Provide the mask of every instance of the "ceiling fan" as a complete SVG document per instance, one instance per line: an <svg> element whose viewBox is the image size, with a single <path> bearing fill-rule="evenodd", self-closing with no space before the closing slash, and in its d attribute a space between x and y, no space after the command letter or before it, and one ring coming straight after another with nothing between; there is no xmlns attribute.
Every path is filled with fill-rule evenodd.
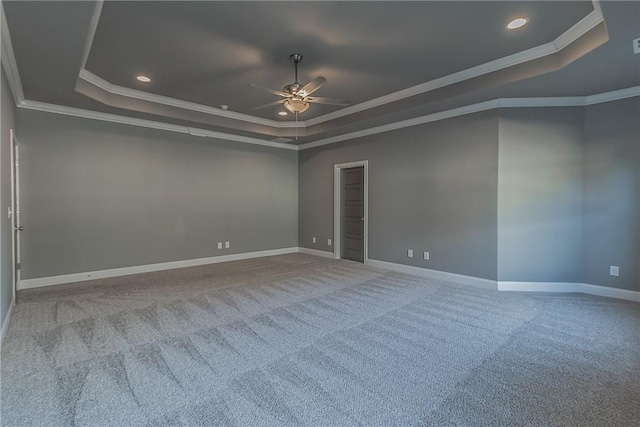
<svg viewBox="0 0 640 427"><path fill-rule="evenodd" d="M255 110L283 104L288 111L298 114L307 110L310 103L345 106L350 104L347 100L309 96L320 88L326 82L326 78L320 76L303 85L298 82L298 64L303 59L302 55L298 53L290 54L290 60L294 63L295 71L295 82L287 85L280 91L252 84L250 85L265 90L271 93L282 97L283 99L253 108Z"/></svg>

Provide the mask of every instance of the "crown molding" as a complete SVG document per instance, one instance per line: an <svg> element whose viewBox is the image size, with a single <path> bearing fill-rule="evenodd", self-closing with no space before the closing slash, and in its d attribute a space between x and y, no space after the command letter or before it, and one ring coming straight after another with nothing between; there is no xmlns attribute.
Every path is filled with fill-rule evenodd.
<svg viewBox="0 0 640 427"><path fill-rule="evenodd" d="M595 0L592 2L594 10L579 21L566 31L559 36L552 42L556 51L559 51L563 49L573 42L581 37L601 23L605 21L600 8L599 1Z"/></svg>
<svg viewBox="0 0 640 427"><path fill-rule="evenodd" d="M567 97L513 98L503 98L491 100L456 108L423 116L353 132L319 140L300 145L298 150L303 150L344 141L428 123L479 112L500 108L552 107L581 107L640 96L640 86L636 86L619 90L587 96Z"/></svg>
<svg viewBox="0 0 640 427"><path fill-rule="evenodd" d="M530 61L559 52L567 46L604 21L599 5L599 1L593 0L594 10L554 40L545 44L455 73L390 94L377 98L315 118L305 121L305 126L311 126L400 100L477 77Z"/></svg>
<svg viewBox="0 0 640 427"><path fill-rule="evenodd" d="M242 113L231 111L183 100L138 90L115 85L107 81L85 69L81 69L78 77L83 80L111 94L140 100L197 112L226 118L238 120L250 123L278 128L305 128L305 122L279 122L274 120L262 118Z"/></svg>
<svg viewBox="0 0 640 427"><path fill-rule="evenodd" d="M300 122L282 121L261 118L247 114L230 111L161 95L154 94L113 84L92 73L85 69L85 64L92 46L102 8L102 0L100 0L96 6L85 44L85 55L78 77L112 94L193 111L276 128L305 128L398 101L518 65L557 53L581 37L604 21L598 0L592 0L594 10L552 41L514 54L411 87L335 111L315 118Z"/></svg>
<svg viewBox="0 0 640 427"><path fill-rule="evenodd" d="M202 137L207 137L283 149L298 151L358 138L452 118L464 115L500 108L553 107L582 107L634 97L640 97L640 86L636 86L619 90L587 96L569 97L525 98L501 98L482 102L414 118L319 140L300 145L293 145L254 138L190 127L87 110L34 101L24 100L16 105L20 108L72 116L135 126L150 128Z"/></svg>
<svg viewBox="0 0 640 427"><path fill-rule="evenodd" d="M632 87L613 91L587 96L585 101L585 105L591 105L624 99L627 98L636 97L640 96L640 86Z"/></svg>
<svg viewBox="0 0 640 427"><path fill-rule="evenodd" d="M22 103L25 99L22 85L13 49L9 30L5 15L4 4L0 1L0 28L1 50L0 56L2 65L4 66L5 71L14 100L18 104Z"/></svg>
<svg viewBox="0 0 640 427"><path fill-rule="evenodd" d="M96 0L95 6L91 21L90 22L88 33L85 43L81 64L81 70L85 69L86 65L97 29L104 4L104 0Z"/></svg>
<svg viewBox="0 0 640 427"><path fill-rule="evenodd" d="M469 114L501 108L554 107L582 107L640 96L640 86L636 86L619 90L587 96L569 97L525 98L503 98L486 101L414 118L319 140L297 146L289 144L273 142L254 138L190 127L87 110L34 101L24 100L16 105L20 108L72 116L135 126L150 128L202 137L207 137L283 149L298 151L358 138L452 118Z"/></svg>
<svg viewBox="0 0 640 427"><path fill-rule="evenodd" d="M498 108L512 108L535 107L578 107L586 105L586 97L582 96L577 96L573 97L542 97L520 98L500 98Z"/></svg>
<svg viewBox="0 0 640 427"><path fill-rule="evenodd" d="M423 116L310 142L299 146L237 135L106 113L28 100L25 99L2 3L0 3L2 61L16 105L20 108L155 129L173 132L297 151L432 122L498 108L541 107L573 107L586 106L640 96L640 86L632 87L588 96L532 98L501 98L460 107ZM212 107L116 86L82 68L78 77L116 95L137 97L152 102L156 102L201 112L210 112L230 118L242 117L259 120L253 123L271 125L270 121L277 127L296 127L295 123L273 121L239 113L226 111ZM593 0L594 10L588 15L556 39L552 48L547 44L525 51L479 66L484 68L484 72L501 69L500 61L507 59L524 62L563 48L603 21L599 1ZM103 0L98 0L91 22L83 59L83 67L88 57L102 9ZM379 98L385 98L431 84L443 84L442 78ZM298 123L299 129L318 123L317 120L335 113ZM478 66L446 77L444 79L464 73L478 72ZM347 108L357 107L365 103Z"/></svg>
<svg viewBox="0 0 640 427"><path fill-rule="evenodd" d="M500 100L496 99L479 103L456 108L410 119L371 128L344 134L300 145L298 149L303 150L331 144L344 141L387 132L451 118L497 108L500 106Z"/></svg>
<svg viewBox="0 0 640 427"><path fill-rule="evenodd" d="M265 140L237 135L178 125L105 113L58 105L34 101L25 100L17 105L20 108L89 119L129 125L185 134L194 136L205 137L271 147L297 151L298 147L294 145L273 142Z"/></svg>

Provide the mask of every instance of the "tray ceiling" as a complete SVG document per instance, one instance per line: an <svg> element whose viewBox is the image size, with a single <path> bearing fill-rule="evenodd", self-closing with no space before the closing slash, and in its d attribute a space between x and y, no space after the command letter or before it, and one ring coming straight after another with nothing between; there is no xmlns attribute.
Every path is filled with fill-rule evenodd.
<svg viewBox="0 0 640 427"><path fill-rule="evenodd" d="M469 2L163 2L23 2L3 2L18 69L26 100L225 133L268 141L275 138L299 136L298 144L308 142L505 96L587 96L602 88L613 90L640 85L640 55L634 56L627 45L637 31L640 3L575 1ZM253 111L255 106L279 99L248 85L252 83L277 89L293 81L293 67L287 56L295 51L304 54L298 79L303 83L321 74L329 80L316 95L350 99L352 107L314 105L294 124L292 115L278 117L279 107ZM529 17L529 24L520 30L507 31L504 24L520 14ZM137 73L153 78L147 85L135 81ZM218 109L222 103L230 106L228 113ZM619 68L607 66L615 61Z"/></svg>

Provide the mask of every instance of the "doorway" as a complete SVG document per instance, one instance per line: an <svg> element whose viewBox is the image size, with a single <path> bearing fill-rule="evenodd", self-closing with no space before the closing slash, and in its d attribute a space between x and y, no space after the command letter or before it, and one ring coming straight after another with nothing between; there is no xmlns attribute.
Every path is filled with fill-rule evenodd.
<svg viewBox="0 0 640 427"><path fill-rule="evenodd" d="M368 161L360 161L334 165L334 259L346 259L366 264L368 257Z"/></svg>

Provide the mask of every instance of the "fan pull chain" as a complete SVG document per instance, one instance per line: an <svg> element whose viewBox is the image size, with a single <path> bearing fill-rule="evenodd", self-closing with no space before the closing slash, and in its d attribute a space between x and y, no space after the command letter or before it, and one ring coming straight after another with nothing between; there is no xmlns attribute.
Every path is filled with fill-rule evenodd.
<svg viewBox="0 0 640 427"><path fill-rule="evenodd" d="M296 123L295 130L295 140L298 140L298 112L295 112Z"/></svg>

